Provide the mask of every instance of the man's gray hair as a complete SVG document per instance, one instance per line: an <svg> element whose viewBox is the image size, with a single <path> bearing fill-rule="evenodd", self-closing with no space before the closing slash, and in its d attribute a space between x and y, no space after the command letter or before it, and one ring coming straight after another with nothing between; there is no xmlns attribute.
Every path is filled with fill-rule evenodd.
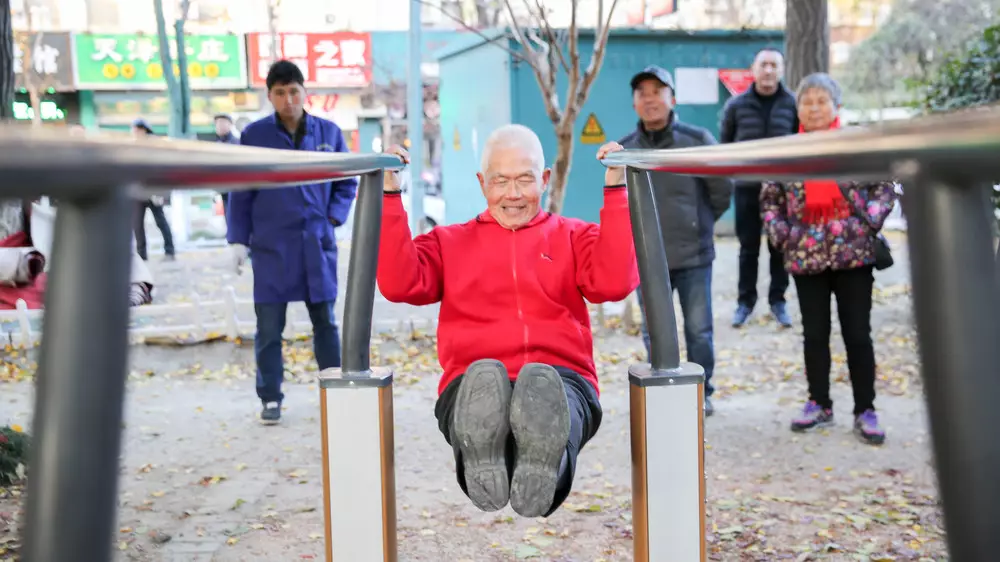
<svg viewBox="0 0 1000 562"><path fill-rule="evenodd" d="M840 107L842 99L842 89L838 82L826 73L818 72L809 75L802 79L797 89L796 94L797 99L801 99L802 96L806 91L814 89L822 89L828 93L835 106Z"/></svg>
<svg viewBox="0 0 1000 562"><path fill-rule="evenodd" d="M491 133L484 144L481 160L481 172L485 174L488 170L493 151L498 148L511 148L516 147L521 148L530 153L536 167L536 171L541 172L545 166L544 152L539 138L530 128L517 124L509 124L500 127Z"/></svg>

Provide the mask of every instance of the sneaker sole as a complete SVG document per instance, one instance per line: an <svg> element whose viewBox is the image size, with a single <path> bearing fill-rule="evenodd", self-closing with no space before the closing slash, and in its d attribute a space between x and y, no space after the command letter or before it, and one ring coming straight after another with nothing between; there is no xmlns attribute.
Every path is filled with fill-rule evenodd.
<svg viewBox="0 0 1000 562"><path fill-rule="evenodd" d="M516 381L511 402L510 424L517 446L517 458L511 485L511 507L520 515L527 517L541 517L551 508L559 476L559 471L570 433L570 413L562 378L555 369L548 365L528 363L522 368Z"/></svg>
<svg viewBox="0 0 1000 562"><path fill-rule="evenodd" d="M502 363L494 360L482 360L471 364L462 378L457 397L453 420L456 441L462 455L464 471L468 494L474 505L484 511L496 511L502 509L509 501L509 482L506 458L506 445L510 433L509 416L512 391L508 375Z"/></svg>
<svg viewBox="0 0 1000 562"><path fill-rule="evenodd" d="M280 423L280 419L278 420L269 420L259 419L259 423L262 425L267 426L272 426L277 425Z"/></svg>
<svg viewBox="0 0 1000 562"><path fill-rule="evenodd" d="M880 436L874 435L869 436L864 434L859 428L854 428L854 432L858 439L860 439L864 444L875 445L883 445L886 439L884 435Z"/></svg>

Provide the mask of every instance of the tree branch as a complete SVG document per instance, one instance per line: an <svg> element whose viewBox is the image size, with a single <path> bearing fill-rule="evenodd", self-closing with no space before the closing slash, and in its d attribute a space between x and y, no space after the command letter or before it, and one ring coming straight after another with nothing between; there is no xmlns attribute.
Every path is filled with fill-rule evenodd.
<svg viewBox="0 0 1000 562"><path fill-rule="evenodd" d="M539 14L538 18L543 27L545 33L548 38L547 40L551 48L550 57L557 57L561 66L568 75L569 71L569 66L562 48L562 43L558 35L553 29L544 13L544 9L541 4L541 0L535 0L535 5ZM550 66L555 67L555 60L550 60ZM528 7L527 0L524 0L526 7Z"/></svg>
<svg viewBox="0 0 1000 562"><path fill-rule="evenodd" d="M474 33L485 41L492 43L497 47L503 49L515 59L526 63L534 67L534 63L528 57L523 54L503 45L496 43L497 37L489 37L481 31L470 25L460 18L453 15L444 10L440 5L434 4L426 0L418 0L419 4L433 8L452 21L458 24L465 30Z"/></svg>
<svg viewBox="0 0 1000 562"><path fill-rule="evenodd" d="M582 78L580 87L573 102L578 111L583 106L588 98L590 89L600 70L606 53L609 33L611 28L611 22L618 0L613 0L607 17L600 29L600 33L595 39L591 60Z"/></svg>
<svg viewBox="0 0 1000 562"><path fill-rule="evenodd" d="M578 12L578 0L571 0L571 15L568 35L569 67L568 78L568 85L566 99L566 110L563 115L560 126L565 126L573 122L580 108L579 104L574 106L574 100L578 99L581 85L580 80L580 59L577 16ZM595 50L598 44L595 37Z"/></svg>

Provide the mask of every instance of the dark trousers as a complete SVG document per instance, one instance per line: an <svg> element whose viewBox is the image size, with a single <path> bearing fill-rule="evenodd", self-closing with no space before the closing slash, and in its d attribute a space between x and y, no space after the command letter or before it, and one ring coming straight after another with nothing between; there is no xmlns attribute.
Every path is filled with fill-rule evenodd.
<svg viewBox="0 0 1000 562"><path fill-rule="evenodd" d="M757 300L757 285L761 237L763 226L759 202L762 186L758 184L753 186L741 186L736 188L734 196L735 212L735 230L740 243L738 293L738 303L753 309ZM789 284L789 277L784 267L782 252L768 241L770 281L768 299L770 305L785 303L785 293Z"/></svg>
<svg viewBox="0 0 1000 562"><path fill-rule="evenodd" d="M710 396L715 392L711 382L715 364L713 318L711 296L712 264L699 267L674 270L669 271L671 287L678 292L684 323L684 334L688 361L702 366L705 372L705 395ZM641 332L648 359L650 351L650 338L645 318L645 308L641 290L637 290L638 301L643 313L643 320Z"/></svg>
<svg viewBox="0 0 1000 562"><path fill-rule="evenodd" d="M571 492L578 456L583 447L596 433L601 423L603 414L597 393L593 386L578 374L565 367L554 366L563 379L570 413L570 432L566 448L566 461L561 468L552 505L545 516L550 515L562 504ZM453 438L453 414L461 377L459 377L448 384L437 400L435 412L439 427L447 442L452 446L456 463L456 474L460 489L468 495L461 452ZM513 475L517 450L514 436L510 433L507 443L506 459L509 477Z"/></svg>
<svg viewBox="0 0 1000 562"><path fill-rule="evenodd" d="M163 206L153 204L150 200L136 203L136 209L134 215L134 229L138 255L144 260L148 259L147 250L147 245L144 220L147 209L151 210L156 224L161 233L164 243L164 250L166 255L175 255L175 250L172 235L169 223L165 215Z"/></svg>
<svg viewBox="0 0 1000 562"><path fill-rule="evenodd" d="M838 315L847 355L847 360L854 397L854 411L856 415L874 407L876 367L871 332L870 320L872 304L873 268L869 266L855 269L823 272L819 274L794 276L799 299L804 332L804 356L810 399L827 408L832 408L832 401L829 394L830 386L831 355L829 346L831 331L831 294L836 297Z"/></svg>
<svg viewBox="0 0 1000 562"><path fill-rule="evenodd" d="M286 325L287 303L254 303L257 320L257 327L254 345L257 368L256 387L258 396L263 403L272 402L281 402L284 396L280 389L283 379L282 333ZM334 300L313 303L307 302L306 305L313 328L313 343L316 360L320 370L341 366L340 338L334 311Z"/></svg>

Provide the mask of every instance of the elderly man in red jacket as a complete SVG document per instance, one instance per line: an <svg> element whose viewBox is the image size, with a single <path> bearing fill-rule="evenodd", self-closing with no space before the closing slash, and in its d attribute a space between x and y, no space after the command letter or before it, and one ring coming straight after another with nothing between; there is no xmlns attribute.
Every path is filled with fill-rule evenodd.
<svg viewBox="0 0 1000 562"><path fill-rule="evenodd" d="M458 483L476 506L485 511L501 510L509 501L515 512L526 517L549 516L570 494L577 456L586 442L594 436L602 420L587 300L594 303L623 300L639 283L622 168L607 170L600 225L542 212L540 202L550 176L539 139L529 128L511 124L494 131L484 145L481 170L477 175L488 209L469 222L434 229L412 239L401 200L399 174L387 173L377 279L382 294L390 301L419 305L441 302L437 348L443 370L435 412L441 432L454 450ZM599 150L598 158L622 148L612 142ZM395 147L389 151L407 159L405 151Z"/></svg>

